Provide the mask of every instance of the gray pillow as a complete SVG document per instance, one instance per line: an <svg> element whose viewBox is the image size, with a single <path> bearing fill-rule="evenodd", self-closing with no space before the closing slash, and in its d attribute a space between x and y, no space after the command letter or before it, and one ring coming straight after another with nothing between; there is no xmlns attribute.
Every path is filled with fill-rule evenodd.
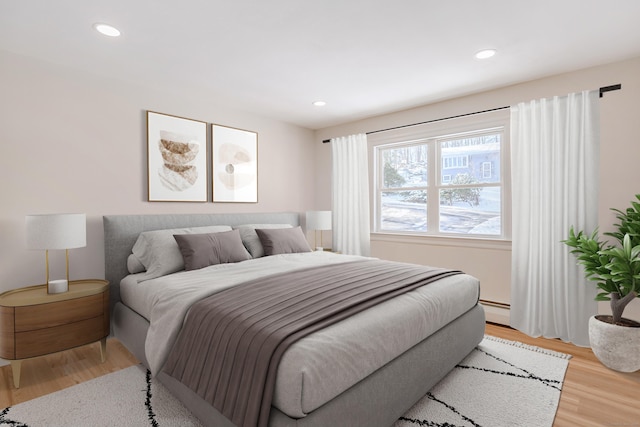
<svg viewBox="0 0 640 427"><path fill-rule="evenodd" d="M257 229L255 230L263 246L265 255L273 255L289 253L311 252L310 247L300 227L293 228L277 229Z"/></svg>
<svg viewBox="0 0 640 427"><path fill-rule="evenodd" d="M251 257L243 245L238 230L231 231L205 234L190 234L174 235L174 236L184 260L185 270L191 270L200 269L212 265L227 263L234 263L250 259Z"/></svg>
<svg viewBox="0 0 640 427"><path fill-rule="evenodd" d="M199 227L167 229L142 232L133 247L132 252L144 266L146 270L143 280L148 280L179 271L184 269L184 261L177 244L173 236L175 234L194 234L218 232L231 230L230 226L222 225L220 226L207 226Z"/></svg>
<svg viewBox="0 0 640 427"><path fill-rule="evenodd" d="M288 224L247 224L233 227L234 229L238 229L243 243L253 258L258 258L265 255L263 247L257 234L255 229L273 229L292 228L292 225Z"/></svg>

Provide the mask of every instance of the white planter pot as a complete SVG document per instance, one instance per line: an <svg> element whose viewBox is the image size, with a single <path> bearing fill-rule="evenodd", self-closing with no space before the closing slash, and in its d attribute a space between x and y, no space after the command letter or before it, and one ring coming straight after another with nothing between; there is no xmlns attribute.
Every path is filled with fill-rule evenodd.
<svg viewBox="0 0 640 427"><path fill-rule="evenodd" d="M640 328L614 325L597 319L598 316L592 316L589 320L589 333L590 343L592 350L598 359L607 367L614 370L622 372L634 372L640 369Z"/></svg>

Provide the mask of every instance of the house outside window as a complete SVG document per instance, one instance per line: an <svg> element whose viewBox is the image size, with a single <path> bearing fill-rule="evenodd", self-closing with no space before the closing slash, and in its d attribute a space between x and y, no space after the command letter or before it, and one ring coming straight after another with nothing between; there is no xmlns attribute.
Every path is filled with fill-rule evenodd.
<svg viewBox="0 0 640 427"><path fill-rule="evenodd" d="M484 179L491 178L492 174L492 163L490 162L483 162L482 165L482 175Z"/></svg>
<svg viewBox="0 0 640 427"><path fill-rule="evenodd" d="M450 156L443 156L442 161L443 169L464 168L468 168L468 155L452 155L454 156L448 155Z"/></svg>
<svg viewBox="0 0 640 427"><path fill-rule="evenodd" d="M505 126L487 128L479 126L475 129L457 133L447 133L445 129L422 138L402 137L391 138L389 143L375 143L373 151L375 176L374 181L374 232L441 236L446 237L474 237L492 239L508 239L507 227L510 223L510 218L506 222L504 216L509 214L505 196L508 186L503 177L505 168L502 167L507 157Z"/></svg>

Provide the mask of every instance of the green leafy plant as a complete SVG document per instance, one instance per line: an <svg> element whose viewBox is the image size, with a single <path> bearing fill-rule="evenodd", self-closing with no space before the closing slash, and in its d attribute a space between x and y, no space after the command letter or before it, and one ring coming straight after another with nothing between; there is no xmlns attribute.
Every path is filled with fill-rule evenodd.
<svg viewBox="0 0 640 427"><path fill-rule="evenodd" d="M441 204L453 205L453 203L458 201L467 203L471 206L478 206L481 188L473 187L446 187L440 191ZM478 182L474 177L469 174L457 174L451 182L454 185L474 184Z"/></svg>
<svg viewBox="0 0 640 427"><path fill-rule="evenodd" d="M384 186L388 188L393 187L398 187L403 185L407 181L404 177L398 173L397 169L392 166L389 162L385 162L384 167Z"/></svg>
<svg viewBox="0 0 640 427"><path fill-rule="evenodd" d="M604 234L615 239L617 244L611 244L599 240L597 228L591 234L587 234L582 231L575 232L571 226L568 239L562 242L571 248L571 253L575 255L579 264L584 267L586 278L595 282L600 291L596 297L596 301L610 301L612 314L612 322L616 324L622 324L622 317L624 309L635 298L640 296L640 203L633 201L630 208L624 211L613 209L619 222L616 226L616 230ZM640 200L640 194L635 198Z"/></svg>

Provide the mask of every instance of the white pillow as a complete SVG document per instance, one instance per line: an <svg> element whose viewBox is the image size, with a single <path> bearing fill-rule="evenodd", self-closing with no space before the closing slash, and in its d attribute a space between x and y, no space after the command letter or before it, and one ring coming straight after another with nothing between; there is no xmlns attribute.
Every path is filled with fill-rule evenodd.
<svg viewBox="0 0 640 427"><path fill-rule="evenodd" d="M127 260L127 266L129 273L133 274L143 272L145 271L145 267L140 261L134 254L130 254Z"/></svg>
<svg viewBox="0 0 640 427"><path fill-rule="evenodd" d="M244 224L246 225L235 226L232 228L238 229L243 243L253 258L258 258L265 255L263 246L255 230L256 229L273 229L292 228L292 224Z"/></svg>
<svg viewBox="0 0 640 427"><path fill-rule="evenodd" d="M141 232L131 251L138 259L146 269L146 273L143 280L151 279L179 271L184 269L184 260L173 234L195 234L220 232L233 230L230 226L222 225L215 226L210 226L187 228L179 228Z"/></svg>

